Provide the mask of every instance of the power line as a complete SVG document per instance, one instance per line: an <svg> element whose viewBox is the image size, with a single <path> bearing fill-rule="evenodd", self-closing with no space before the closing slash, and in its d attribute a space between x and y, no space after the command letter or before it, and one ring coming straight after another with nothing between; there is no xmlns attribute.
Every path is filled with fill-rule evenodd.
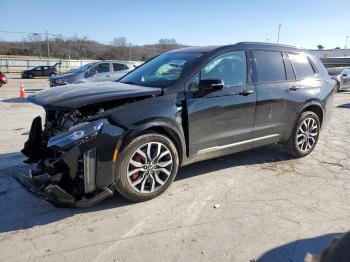
<svg viewBox="0 0 350 262"><path fill-rule="evenodd" d="M56 34L51 34L44 32L45 33L35 32L30 32L16 31L12 31L0 30L0 33L4 33L17 34L23 34L38 35L45 35L56 36L60 36Z"/></svg>

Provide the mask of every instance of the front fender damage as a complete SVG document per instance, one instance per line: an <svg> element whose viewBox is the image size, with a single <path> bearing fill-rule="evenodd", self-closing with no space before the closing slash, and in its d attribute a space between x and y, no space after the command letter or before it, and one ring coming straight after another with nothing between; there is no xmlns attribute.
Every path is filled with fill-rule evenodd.
<svg viewBox="0 0 350 262"><path fill-rule="evenodd" d="M41 117L34 119L32 125L28 141L26 142L22 153L28 157L27 163L35 163L35 168L29 171L29 175L18 174L16 178L22 185L32 192L43 197L48 201L53 203L58 206L80 207L92 205L100 201L113 194L115 185L115 158L124 129L109 123L107 119L100 119L92 122L81 124L67 131L49 139L45 139L45 135L41 127Z"/></svg>

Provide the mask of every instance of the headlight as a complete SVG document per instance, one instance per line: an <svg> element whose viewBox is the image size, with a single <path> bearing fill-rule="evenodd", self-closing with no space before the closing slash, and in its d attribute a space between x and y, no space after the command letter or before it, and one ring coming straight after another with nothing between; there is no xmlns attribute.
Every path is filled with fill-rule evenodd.
<svg viewBox="0 0 350 262"><path fill-rule="evenodd" d="M92 122L81 123L75 126L71 127L69 131L54 137L50 138L48 142L48 147L55 146L66 150L74 146L85 142L99 134L104 124L108 123L107 119L102 119Z"/></svg>
<svg viewBox="0 0 350 262"><path fill-rule="evenodd" d="M59 78L61 79L57 79L56 82L60 84L63 84L67 83L67 79L63 78Z"/></svg>

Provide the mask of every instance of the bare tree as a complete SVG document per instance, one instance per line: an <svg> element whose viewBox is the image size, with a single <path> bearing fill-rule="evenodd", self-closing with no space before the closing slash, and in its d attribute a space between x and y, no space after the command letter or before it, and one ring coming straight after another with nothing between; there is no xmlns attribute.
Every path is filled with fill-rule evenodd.
<svg viewBox="0 0 350 262"><path fill-rule="evenodd" d="M113 38L112 43L113 46L120 47L126 47L127 45L127 41L126 37L122 36L117 37Z"/></svg>

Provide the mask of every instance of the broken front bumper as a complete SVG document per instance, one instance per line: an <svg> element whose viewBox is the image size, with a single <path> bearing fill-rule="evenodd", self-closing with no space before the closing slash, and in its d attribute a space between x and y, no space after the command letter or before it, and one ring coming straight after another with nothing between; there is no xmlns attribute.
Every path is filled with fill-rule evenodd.
<svg viewBox="0 0 350 262"><path fill-rule="evenodd" d="M94 204L113 194L116 175L116 153L119 147L120 139L125 130L109 123L106 119L100 119L96 121L84 124L50 139L47 144L43 143L43 134L41 126L41 119L40 117L33 120L29 138L22 151L28 158L27 162L33 163L37 163L35 170L31 170L29 175L18 174L16 177L20 183L32 192L43 197L48 201L60 206L86 206Z"/></svg>

